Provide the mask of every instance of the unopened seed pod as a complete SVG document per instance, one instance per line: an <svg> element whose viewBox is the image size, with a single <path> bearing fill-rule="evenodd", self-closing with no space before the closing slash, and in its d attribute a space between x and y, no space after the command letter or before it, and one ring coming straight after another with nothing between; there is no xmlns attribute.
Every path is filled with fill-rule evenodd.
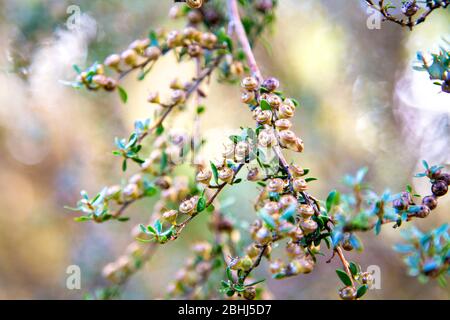
<svg viewBox="0 0 450 320"><path fill-rule="evenodd" d="M226 166L224 167L222 167L218 172L218 176L220 180L227 183L231 183L234 177L234 170Z"/></svg>
<svg viewBox="0 0 450 320"><path fill-rule="evenodd" d="M245 89L251 91L253 91L257 89L259 85L258 81L256 78L252 77L245 77L241 82L241 86Z"/></svg>
<svg viewBox="0 0 450 320"><path fill-rule="evenodd" d="M212 175L212 174L211 170L205 169L203 169L199 171L196 176L196 181L200 183L205 185L209 185Z"/></svg>

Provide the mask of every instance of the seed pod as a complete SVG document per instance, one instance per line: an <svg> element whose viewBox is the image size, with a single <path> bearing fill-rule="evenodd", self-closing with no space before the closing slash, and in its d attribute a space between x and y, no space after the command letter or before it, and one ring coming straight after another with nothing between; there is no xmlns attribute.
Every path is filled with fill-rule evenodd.
<svg viewBox="0 0 450 320"><path fill-rule="evenodd" d="M438 203L436 197L434 196L427 196L422 199L422 204L428 207L430 210L434 210L436 208Z"/></svg>
<svg viewBox="0 0 450 320"><path fill-rule="evenodd" d="M269 243L272 239L272 235L270 231L267 228L263 227L256 232L255 239L260 245L265 245Z"/></svg>
<svg viewBox="0 0 450 320"><path fill-rule="evenodd" d="M210 243L203 241L201 242L199 242L195 243L192 247L192 251L193 249L194 253L200 256L205 260L209 260L210 256L211 258L212 247Z"/></svg>
<svg viewBox="0 0 450 320"><path fill-rule="evenodd" d="M274 201L269 201L271 202L267 202L264 206L264 208L267 213L271 215L279 213L280 208L280 204L279 203Z"/></svg>
<svg viewBox="0 0 450 320"><path fill-rule="evenodd" d="M289 144L288 147L291 150L297 152L302 152L304 149L304 143L302 139L298 137L297 138L294 143Z"/></svg>
<svg viewBox="0 0 450 320"><path fill-rule="evenodd" d="M163 212L162 219L165 221L171 224L175 224L178 214L179 213L175 210L169 210L171 211L166 211L164 214Z"/></svg>
<svg viewBox="0 0 450 320"><path fill-rule="evenodd" d="M290 130L284 130L279 133L280 141L283 145L288 146L292 144L295 144L297 138L294 132Z"/></svg>
<svg viewBox="0 0 450 320"><path fill-rule="evenodd" d="M241 82L241 86L245 89L251 91L253 91L257 89L259 85L258 81L256 78L252 77L245 77Z"/></svg>
<svg viewBox="0 0 450 320"><path fill-rule="evenodd" d="M112 91L116 89L117 85L117 81L115 79L108 77L105 80L104 89L107 91Z"/></svg>
<svg viewBox="0 0 450 320"><path fill-rule="evenodd" d="M244 289L243 296L246 300L254 300L256 297L256 289L253 287L247 287Z"/></svg>
<svg viewBox="0 0 450 320"><path fill-rule="evenodd" d="M222 152L222 156L226 159L232 159L234 157L235 153L235 145L233 143L229 142L229 143L224 144L225 149Z"/></svg>
<svg viewBox="0 0 450 320"><path fill-rule="evenodd" d="M114 263L108 263L102 270L102 276L110 281L114 283L118 283L120 279L118 276L117 271L117 265Z"/></svg>
<svg viewBox="0 0 450 320"><path fill-rule="evenodd" d="M298 244L291 242L289 242L286 247L286 253L292 258L305 255L304 254L304 251L302 247Z"/></svg>
<svg viewBox="0 0 450 320"><path fill-rule="evenodd" d="M241 141L237 143L235 147L235 152L236 156L244 157L248 156L249 152L249 147L248 143L244 141Z"/></svg>
<svg viewBox="0 0 450 320"><path fill-rule="evenodd" d="M293 187L294 191L298 192L302 192L307 190L308 186L307 181L301 178L295 178L293 181Z"/></svg>
<svg viewBox="0 0 450 320"><path fill-rule="evenodd" d="M415 0L411 0L413 1L405 1L402 6L401 9L401 10L406 16L411 17L415 15L419 9L418 5L417 5Z"/></svg>
<svg viewBox="0 0 450 320"><path fill-rule="evenodd" d="M263 87L269 91L271 92L276 90L279 86L279 80L273 77L271 77L264 80L262 86Z"/></svg>
<svg viewBox="0 0 450 320"><path fill-rule="evenodd" d="M188 53L190 57L197 57L201 56L203 50L202 49L199 44L192 44L188 46Z"/></svg>
<svg viewBox="0 0 450 320"><path fill-rule="evenodd" d="M200 8L203 4L203 0L186 0L186 2L187 6L191 8L192 9L196 9Z"/></svg>
<svg viewBox="0 0 450 320"><path fill-rule="evenodd" d="M103 87L106 83L106 76L102 75L94 75L92 78L92 82L97 85Z"/></svg>
<svg viewBox="0 0 450 320"><path fill-rule="evenodd" d="M284 186L284 181L280 178L276 178L274 179L270 179L267 185L267 190L270 192L274 192L279 193L283 192Z"/></svg>
<svg viewBox="0 0 450 320"><path fill-rule="evenodd" d="M309 219L302 221L300 225L305 235L307 235L313 233L318 227L317 223L313 220L312 219Z"/></svg>
<svg viewBox="0 0 450 320"><path fill-rule="evenodd" d="M277 144L277 140L272 130L270 129L261 130L258 136L258 142L260 146L267 148L271 147Z"/></svg>
<svg viewBox="0 0 450 320"><path fill-rule="evenodd" d="M224 167L222 167L218 172L218 176L220 180L227 183L231 183L234 177L234 170L226 166Z"/></svg>
<svg viewBox="0 0 450 320"><path fill-rule="evenodd" d="M135 184L129 184L124 187L122 192L125 198L128 199L136 199L139 195L139 190L137 185Z"/></svg>
<svg viewBox="0 0 450 320"><path fill-rule="evenodd" d="M230 73L233 75L239 76L243 75L244 71L245 71L244 66L241 61L233 61L230 66Z"/></svg>
<svg viewBox="0 0 450 320"><path fill-rule="evenodd" d="M289 105L284 103L279 107L278 116L281 119L286 119L291 118L293 117L295 112L295 108L293 108Z"/></svg>
<svg viewBox="0 0 450 320"><path fill-rule="evenodd" d="M367 285L370 286L373 284L374 280L373 276L372 274L368 272L365 272L361 274L361 281L362 283Z"/></svg>
<svg viewBox="0 0 450 320"><path fill-rule="evenodd" d="M183 29L183 36L187 39L192 40L194 40L199 37L197 36L200 35L200 31L193 27L187 27Z"/></svg>
<svg viewBox="0 0 450 320"><path fill-rule="evenodd" d="M128 49L121 53L121 58L124 62L126 64L132 67L135 67L137 64L138 55L137 55L136 51L135 51L131 49Z"/></svg>
<svg viewBox="0 0 450 320"><path fill-rule="evenodd" d="M293 164L289 166L289 169L293 176L296 177L300 177L305 175L305 171L301 166L294 164Z"/></svg>
<svg viewBox="0 0 450 320"><path fill-rule="evenodd" d="M246 91L241 94L241 101L246 104L248 104L254 101L255 97L255 95L253 91Z"/></svg>
<svg viewBox="0 0 450 320"><path fill-rule="evenodd" d="M253 264L253 263L252 259L248 256L246 256L241 259L240 260L239 265L240 269L245 270L245 271L250 269Z"/></svg>
<svg viewBox="0 0 450 320"><path fill-rule="evenodd" d="M171 95L171 98L172 104L180 104L184 102L186 98L186 94L185 91L181 90L174 90Z"/></svg>
<svg viewBox="0 0 450 320"><path fill-rule="evenodd" d="M425 205L421 205L420 208L420 209L416 214L415 216L419 218L423 218L427 217L430 213L431 211L429 207Z"/></svg>
<svg viewBox="0 0 450 320"><path fill-rule="evenodd" d="M267 101L272 108L277 109L279 108L282 103L282 100L279 96L274 94L270 94L267 99Z"/></svg>
<svg viewBox="0 0 450 320"><path fill-rule="evenodd" d="M193 214L195 210L195 206L192 201L188 200L184 200L179 206L179 210L182 214L191 215Z"/></svg>
<svg viewBox="0 0 450 320"><path fill-rule="evenodd" d="M180 45L182 40L182 36L178 31L174 30L168 34L166 39L167 45L171 48L173 48Z"/></svg>
<svg viewBox="0 0 450 320"><path fill-rule="evenodd" d="M126 254L132 257L136 257L134 258L141 256L143 252L143 248L142 247L139 243L135 242L133 242L129 244L126 249Z"/></svg>
<svg viewBox="0 0 450 320"><path fill-rule="evenodd" d="M450 186L450 174L448 173L443 173L439 178L439 180L444 181L446 183L447 183L448 186Z"/></svg>
<svg viewBox="0 0 450 320"><path fill-rule="evenodd" d="M262 110L257 113L256 118L255 120L260 124L270 124L272 121L272 112L269 110Z"/></svg>
<svg viewBox="0 0 450 320"><path fill-rule="evenodd" d="M298 210L300 214L304 219L308 219L312 216L313 216L315 212L312 206L308 204L301 204Z"/></svg>
<svg viewBox="0 0 450 320"><path fill-rule="evenodd" d="M398 198L398 199L393 200L393 208L399 211L402 211L407 209L408 208L408 204L402 198Z"/></svg>
<svg viewBox="0 0 450 320"><path fill-rule="evenodd" d="M246 248L246 252L247 254L250 258L254 258L258 256L260 252L260 250L255 244L251 244Z"/></svg>
<svg viewBox="0 0 450 320"><path fill-rule="evenodd" d="M344 300L355 300L357 296L357 293L355 289L352 286L348 286L341 289L340 288L339 294L340 298Z"/></svg>
<svg viewBox="0 0 450 320"><path fill-rule="evenodd" d="M282 206L280 207L286 208L290 207L292 205L297 205L297 200L294 196L289 194L290 195L284 195L280 197L279 204Z"/></svg>
<svg viewBox="0 0 450 320"><path fill-rule="evenodd" d="M215 45L217 42L217 37L215 34L208 32L202 34L200 44L201 42L202 46L208 49L213 49Z"/></svg>
<svg viewBox="0 0 450 320"><path fill-rule="evenodd" d="M434 195L438 197L443 196L447 193L448 189L448 186L446 182L442 180L438 180L433 183L432 186L431 190L433 194Z"/></svg>
<svg viewBox="0 0 450 320"><path fill-rule="evenodd" d="M203 169L198 172L196 177L196 181L205 185L209 185L212 176L212 172L211 171L207 169Z"/></svg>
<svg viewBox="0 0 450 320"><path fill-rule="evenodd" d="M275 121L275 125L278 130L281 131L290 129L292 125L291 121L287 119L279 119Z"/></svg>
<svg viewBox="0 0 450 320"><path fill-rule="evenodd" d="M250 181L258 181L262 179L263 177L263 175L262 175L257 167L253 167L255 168L250 169L247 176L247 180Z"/></svg>
<svg viewBox="0 0 450 320"><path fill-rule="evenodd" d="M342 248L347 251L352 251L354 249L353 245L350 240L351 235L350 233L346 233L345 232L344 237L342 244Z"/></svg>
<svg viewBox="0 0 450 320"><path fill-rule="evenodd" d="M295 110L296 106L293 100L288 98L286 99L284 99L283 104L290 106L291 108Z"/></svg>
<svg viewBox="0 0 450 320"><path fill-rule="evenodd" d="M148 47L145 51L145 57L146 57L150 60L156 60L160 57L161 53L161 51L159 47L155 46L150 46L152 47Z"/></svg>
<svg viewBox="0 0 450 320"><path fill-rule="evenodd" d="M143 52L149 45L150 43L150 39L148 38L144 39L139 39L134 41L129 45L129 49L134 50L139 54Z"/></svg>
<svg viewBox="0 0 450 320"><path fill-rule="evenodd" d="M182 13L180 9L176 4L169 9L169 18L173 19L177 19L177 18L181 17Z"/></svg>
<svg viewBox="0 0 450 320"><path fill-rule="evenodd" d="M198 10L190 10L187 15L187 18L190 23L195 25L196 24L200 23L203 19L203 17L200 11Z"/></svg>
<svg viewBox="0 0 450 320"><path fill-rule="evenodd" d="M160 102L160 97L158 92L153 92L148 95L147 100L150 103L155 103L159 104Z"/></svg>
<svg viewBox="0 0 450 320"><path fill-rule="evenodd" d="M111 54L105 59L104 64L109 67L116 69L118 68L121 60L120 56L117 54Z"/></svg>

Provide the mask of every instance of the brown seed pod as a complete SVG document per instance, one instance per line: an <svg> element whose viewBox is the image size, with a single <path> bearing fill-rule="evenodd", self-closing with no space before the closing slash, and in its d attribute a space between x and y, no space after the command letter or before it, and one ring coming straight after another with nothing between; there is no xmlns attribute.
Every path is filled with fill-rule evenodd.
<svg viewBox="0 0 450 320"><path fill-rule="evenodd" d="M274 192L279 193L283 192L284 186L284 181L280 178L276 178L274 179L270 179L267 185L267 190L270 192Z"/></svg>
<svg viewBox="0 0 450 320"><path fill-rule="evenodd" d="M203 4L203 0L186 0L186 2L187 6L191 8L192 9L196 9L200 8Z"/></svg>
<svg viewBox="0 0 450 320"><path fill-rule="evenodd" d="M160 57L161 53L161 52L160 48L155 46L151 46L146 49L144 55L150 60L156 60Z"/></svg>
<svg viewBox="0 0 450 320"><path fill-rule="evenodd" d="M210 181L212 177L212 173L211 171L207 169L203 169L198 172L196 177L196 181L205 185L209 185Z"/></svg>
<svg viewBox="0 0 450 320"><path fill-rule="evenodd" d="M137 64L138 56L135 50L129 49L128 49L121 53L121 58L124 62L126 64L132 67L135 67Z"/></svg>
<svg viewBox="0 0 450 320"><path fill-rule="evenodd" d="M265 79L262 84L262 88L263 87L269 91L271 92L276 90L279 86L280 85L279 80L273 77L272 77Z"/></svg>
<svg viewBox="0 0 450 320"><path fill-rule="evenodd" d="M255 93L252 91L246 91L241 94L241 101L246 104L248 104L255 100Z"/></svg>
<svg viewBox="0 0 450 320"><path fill-rule="evenodd" d="M182 214L191 215L193 214L195 210L195 206L193 202L189 200L184 200L179 206L179 210Z"/></svg>
<svg viewBox="0 0 450 320"><path fill-rule="evenodd" d="M218 176L220 180L227 183L231 183L234 177L234 171L230 168L226 166L224 167L222 167L218 172Z"/></svg>
<svg viewBox="0 0 450 320"><path fill-rule="evenodd" d="M304 219L308 219L312 216L313 216L315 212L312 206L308 204L301 204L298 210L300 214Z"/></svg>
<svg viewBox="0 0 450 320"><path fill-rule="evenodd" d="M270 94L267 99L267 101L272 108L277 109L279 108L282 103L282 100L278 95L274 94Z"/></svg>
<svg viewBox="0 0 450 320"><path fill-rule="evenodd" d="M307 235L314 232L317 228L318 227L317 223L313 220L312 219L308 219L303 221L302 222L300 225L305 235Z"/></svg>
<svg viewBox="0 0 450 320"><path fill-rule="evenodd" d="M350 286L348 286L341 289L340 288L339 294L340 298L344 300L355 300L357 296L357 293L354 287Z"/></svg>
<svg viewBox="0 0 450 320"><path fill-rule="evenodd" d="M295 108L291 107L291 106L285 103L283 103L279 108L278 115L280 119L286 119L291 118L293 117L295 112Z"/></svg>
<svg viewBox="0 0 450 320"><path fill-rule="evenodd" d="M290 120L286 119L279 119L275 121L275 126L279 131L288 130L292 127L292 124Z"/></svg>
<svg viewBox="0 0 450 320"><path fill-rule="evenodd" d="M119 66L121 59L121 57L117 54L111 54L105 59L104 64L109 67L117 69Z"/></svg>
<svg viewBox="0 0 450 320"><path fill-rule="evenodd" d="M162 215L162 219L165 221L166 221L171 224L175 224L178 214L179 213L175 210L171 210L166 212Z"/></svg>
<svg viewBox="0 0 450 320"><path fill-rule="evenodd" d="M241 86L245 89L251 91L253 91L257 89L259 85L258 81L256 78L252 77L245 77L241 82Z"/></svg>
<svg viewBox="0 0 450 320"><path fill-rule="evenodd" d="M307 181L301 178L295 178L293 181L293 187L294 191L298 192L302 192L307 190L308 186Z"/></svg>

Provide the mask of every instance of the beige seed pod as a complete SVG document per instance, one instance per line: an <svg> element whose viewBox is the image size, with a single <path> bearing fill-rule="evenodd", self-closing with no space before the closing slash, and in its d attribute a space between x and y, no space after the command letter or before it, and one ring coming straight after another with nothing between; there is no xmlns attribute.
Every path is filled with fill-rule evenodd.
<svg viewBox="0 0 450 320"><path fill-rule="evenodd" d="M308 219L303 221L302 220L301 225L300 225L305 235L307 235L314 232L317 228L318 227L317 223L313 220L312 219Z"/></svg>
<svg viewBox="0 0 450 320"><path fill-rule="evenodd" d="M116 69L119 67L121 61L121 57L117 54L111 54L105 59L104 64L109 67Z"/></svg>
<svg viewBox="0 0 450 320"><path fill-rule="evenodd" d="M294 191L298 192L302 192L307 190L308 186L307 181L301 178L295 178L293 181L293 187Z"/></svg>
<svg viewBox="0 0 450 320"><path fill-rule="evenodd" d="M252 91L246 91L241 94L241 100L243 103L248 104L254 101L255 97L255 93Z"/></svg>
<svg viewBox="0 0 450 320"><path fill-rule="evenodd" d="M241 141L237 143L235 147L235 155L241 157L245 157L249 152L249 147L248 143L244 141Z"/></svg>
<svg viewBox="0 0 450 320"><path fill-rule="evenodd" d="M291 150L297 152L302 152L304 149L304 143L302 139L298 137L297 138L294 143L289 144L288 147Z"/></svg>
<svg viewBox="0 0 450 320"><path fill-rule="evenodd" d="M179 206L179 210L182 214L191 215L194 213L195 209L195 207L194 203L190 200L184 200Z"/></svg>
<svg viewBox="0 0 450 320"><path fill-rule="evenodd" d="M256 121L260 124L271 124L272 120L272 112L269 110L262 110L258 112L256 116Z"/></svg>
<svg viewBox="0 0 450 320"><path fill-rule="evenodd" d="M286 119L291 118L293 117L295 112L295 108L293 108L289 105L284 103L279 107L278 116L281 119Z"/></svg>
<svg viewBox="0 0 450 320"><path fill-rule="evenodd" d="M292 205L297 205L297 199L292 195L284 195L280 198L279 202L280 204L283 208L287 208L291 206Z"/></svg>
<svg viewBox="0 0 450 320"><path fill-rule="evenodd" d="M247 178L248 181L258 181L263 179L263 176L260 171L259 168L255 167L253 168L251 168L248 173Z"/></svg>
<svg viewBox="0 0 450 320"><path fill-rule="evenodd" d="M167 45L171 48L173 48L180 45L183 38L181 34L176 30L173 30L168 34L166 39Z"/></svg>
<svg viewBox="0 0 450 320"><path fill-rule="evenodd" d="M276 127L279 131L288 130L292 127L292 124L290 120L286 119L279 119L275 121L275 125Z"/></svg>
<svg viewBox="0 0 450 320"><path fill-rule="evenodd" d="M167 222L171 224L176 224L176 220L178 215L178 212L175 210L170 210L165 212L164 212L162 216L162 219Z"/></svg>
<svg viewBox="0 0 450 320"><path fill-rule="evenodd" d="M280 193L283 191L284 187L284 182L283 180L279 178L274 178L276 179L270 179L267 185L267 189L269 192L273 192Z"/></svg>
<svg viewBox="0 0 450 320"><path fill-rule="evenodd" d="M293 164L289 166L289 169L293 176L296 177L300 177L304 175L305 175L305 171L301 166L294 164Z"/></svg>
<svg viewBox="0 0 450 320"><path fill-rule="evenodd" d="M188 46L188 53L190 57L198 57L202 55L203 50L200 45L196 44L192 44Z"/></svg>
<svg viewBox="0 0 450 320"><path fill-rule="evenodd" d="M230 72L231 74L239 76L243 75L244 71L245 71L243 63L239 61L233 61L230 66Z"/></svg>
<svg viewBox="0 0 450 320"><path fill-rule="evenodd" d="M118 269L116 264L114 263L108 263L102 270L102 276L106 279L114 283L118 283L120 279L118 275Z"/></svg>
<svg viewBox="0 0 450 320"><path fill-rule="evenodd" d="M285 264L283 263L281 259L274 259L270 264L269 268L271 273L274 274L279 273L285 268Z"/></svg>
<svg viewBox="0 0 450 320"><path fill-rule="evenodd" d="M160 97L158 92L153 92L149 93L149 94L147 98L147 101L150 103L154 103L159 104L160 102Z"/></svg>
<svg viewBox="0 0 450 320"><path fill-rule="evenodd" d="M149 58L148 59L153 61L158 59L160 57L161 53L161 51L159 47L155 46L150 46L152 47L148 47L145 51L145 57Z"/></svg>
<svg viewBox="0 0 450 320"><path fill-rule="evenodd" d="M135 67L137 64L138 57L137 52L131 49L128 49L121 53L121 58L124 62L126 64L132 67Z"/></svg>
<svg viewBox="0 0 450 320"><path fill-rule="evenodd" d="M150 43L150 39L148 38L144 38L146 39L138 39L134 41L129 45L129 49L134 50L139 54L143 52L148 47Z"/></svg>
<svg viewBox="0 0 450 320"><path fill-rule="evenodd" d="M133 183L132 183L130 184L129 184L124 187L122 192L125 198L128 199L136 199L139 195L139 189L137 185Z"/></svg>
<svg viewBox="0 0 450 320"><path fill-rule="evenodd" d="M186 2L187 6L191 8L192 9L196 9L200 8L203 4L203 0L186 0Z"/></svg>
<svg viewBox="0 0 450 320"><path fill-rule="evenodd" d="M211 170L207 169L203 169L199 171L196 176L196 181L200 183L205 185L209 185L210 181L212 177L212 173Z"/></svg>
<svg viewBox="0 0 450 320"><path fill-rule="evenodd" d="M308 204L301 204L298 209L298 210L300 214L304 219L308 219L312 216L313 216L315 212L312 206Z"/></svg>
<svg viewBox="0 0 450 320"><path fill-rule="evenodd" d="M217 37L215 34L208 32L204 33L203 33L201 37L201 41L200 41L202 46L209 49L213 49L215 45L217 42Z"/></svg>
<svg viewBox="0 0 450 320"><path fill-rule="evenodd" d="M279 133L280 141L283 145L288 146L292 144L295 144L297 137L293 131L289 130L284 130Z"/></svg>
<svg viewBox="0 0 450 320"><path fill-rule="evenodd" d="M257 79L253 77L245 77L241 82L241 86L245 89L249 91L253 91L257 89L259 87L259 83Z"/></svg>
<svg viewBox="0 0 450 320"><path fill-rule="evenodd" d="M255 244L251 244L246 248L246 252L249 257L254 258L258 256L260 252L260 250Z"/></svg>
<svg viewBox="0 0 450 320"><path fill-rule="evenodd" d="M260 146L268 148L273 146L277 144L277 140L272 130L271 129L267 129L261 131L258 136L258 142Z"/></svg>
<svg viewBox="0 0 450 320"><path fill-rule="evenodd" d="M260 245L265 245L269 243L272 239L272 235L270 231L267 228L263 227L256 232L255 239Z"/></svg>
<svg viewBox="0 0 450 320"><path fill-rule="evenodd" d="M234 177L234 171L230 168L226 166L224 167L222 167L218 172L218 176L220 180L227 183L231 183Z"/></svg>
<svg viewBox="0 0 450 320"><path fill-rule="evenodd" d="M280 204L279 203L274 201L270 201L265 204L264 207L263 207L266 212L271 215L279 213L280 208Z"/></svg>
<svg viewBox="0 0 450 320"><path fill-rule="evenodd" d="M273 109L278 109L282 103L282 99L277 95L275 94L270 94L267 99L267 101Z"/></svg>
<svg viewBox="0 0 450 320"><path fill-rule="evenodd" d="M174 90L171 95L171 100L172 104L177 105L175 104L180 104L184 102L186 98L186 94L185 91L181 90Z"/></svg>

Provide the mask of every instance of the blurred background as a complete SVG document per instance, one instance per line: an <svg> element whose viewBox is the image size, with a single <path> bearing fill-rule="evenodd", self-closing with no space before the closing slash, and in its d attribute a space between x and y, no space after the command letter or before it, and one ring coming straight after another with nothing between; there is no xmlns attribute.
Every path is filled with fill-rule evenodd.
<svg viewBox="0 0 450 320"><path fill-rule="evenodd" d="M73 63L85 67L111 53L124 49L134 39L146 36L149 29L163 26L169 30L182 26L166 17L173 1L139 0L88 0L2 0L0 6L0 299L81 299L84 293L106 284L101 276L101 267L118 257L132 239L129 231L133 225L147 221L152 202L144 201L130 208L128 223L77 223L73 221L74 214L62 207L75 204L83 188L93 195L106 185L117 183L129 176L120 171L120 161L111 154L114 138L129 136L135 119L150 117L154 113L145 102L149 90L164 90L172 78L190 79L193 68L191 64L176 65L172 56L164 57L144 82L137 82L132 76L123 84L129 95L128 104L122 104L116 94L92 93L66 87L59 81L74 79ZM420 169L420 160L426 159L433 164L442 163L450 170L450 95L439 92L441 87L433 85L426 74L411 69L417 51L437 50L449 36L450 11L438 10L412 32L389 23L382 23L381 29L370 30L366 24L368 15L364 1L306 0L280 0L275 30L262 41L271 46L257 46L256 55L264 74L279 77L287 94L298 99L303 107L295 116L296 132L305 140L306 150L300 155L288 154L320 180L311 184L311 193L323 198L334 188L342 189L342 176L364 166L369 167L368 179L376 191L381 192L386 188L400 192L409 182L421 194L428 192L426 182L411 178ZM392 250L392 245L402 240L399 233L387 226L378 237L370 233L362 235L366 251L347 255L364 267L377 264L381 269L381 289L370 291L366 299L449 299L450 292L433 282L423 284L408 276L401 257ZM165 246L127 285L123 298L150 299L161 297L169 281L188 256L188 245L206 235L204 219L200 218L189 226L181 238ZM205 105L209 106L201 125L211 145L219 145L235 127L252 125L251 115L240 101L239 87L212 82ZM312 274L279 281L269 279L267 285L275 299L336 299L339 282L334 270L340 262L324 263L330 257L327 251ZM244 183L224 192L222 198L235 199L227 214L243 221L251 221L255 218L252 202L257 193L253 184ZM423 231L449 221L450 197L445 197L429 218L413 222ZM79 265L82 272L81 290L67 290L66 284L68 265ZM81 32L71 31L66 24L70 15L67 10L70 5L78 5L83 16ZM175 127L189 128L191 120L180 118L172 122ZM263 265L257 276L268 276Z"/></svg>

